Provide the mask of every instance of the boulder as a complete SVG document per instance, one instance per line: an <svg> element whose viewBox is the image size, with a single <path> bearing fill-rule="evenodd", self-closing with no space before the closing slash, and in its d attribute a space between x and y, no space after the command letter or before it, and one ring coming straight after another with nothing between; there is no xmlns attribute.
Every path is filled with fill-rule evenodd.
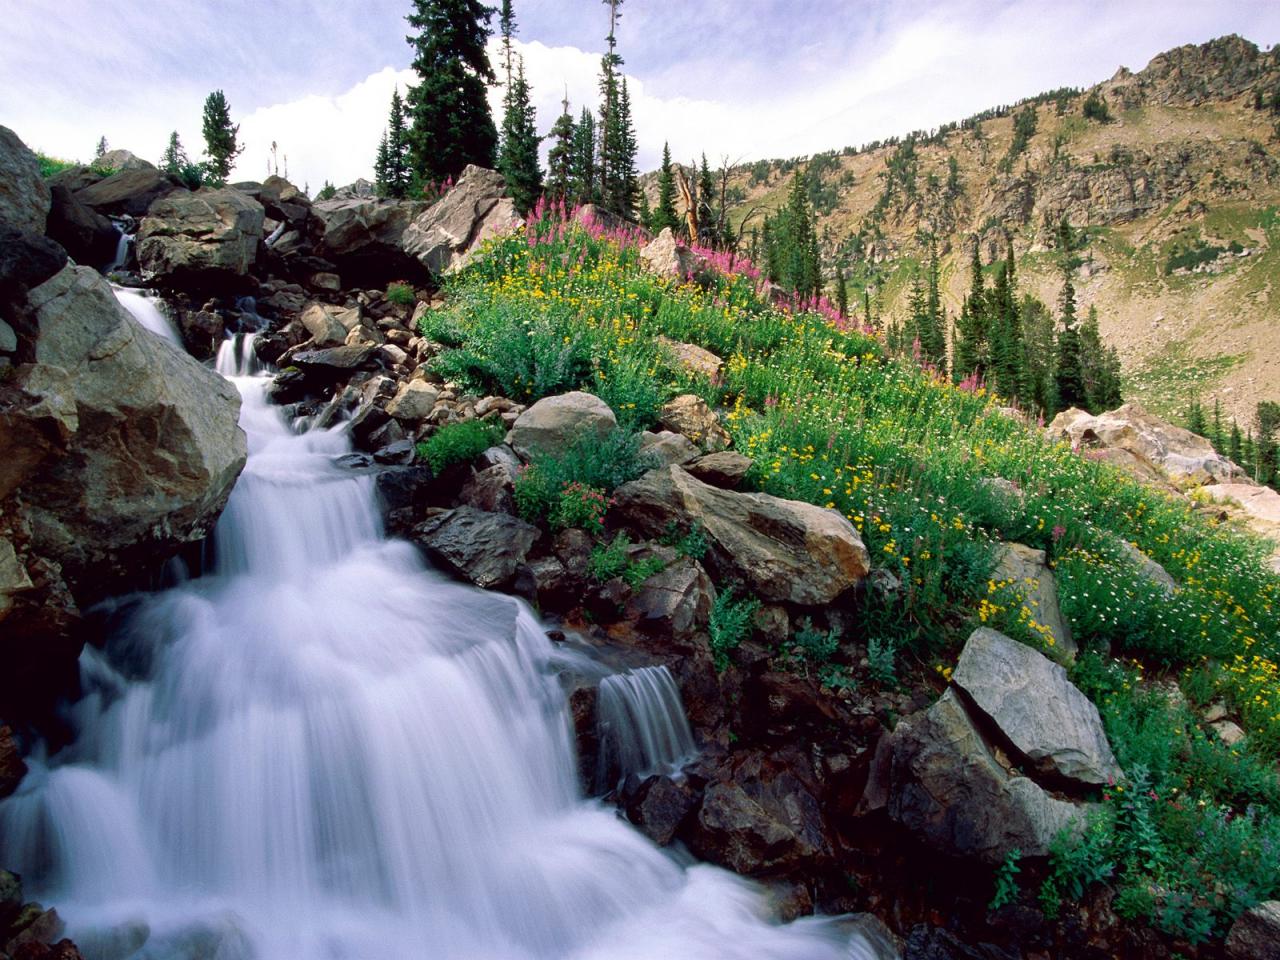
<svg viewBox="0 0 1280 960"><path fill-rule="evenodd" d="M646 431L641 436L641 452L652 458L653 463L659 465L683 465L699 456L699 449L684 435L668 431L654 433Z"/></svg>
<svg viewBox="0 0 1280 960"><path fill-rule="evenodd" d="M537 528L508 514L488 513L466 505L435 515L413 529L412 539L424 548L433 560L444 565L446 569L480 587L493 588L508 584L513 578L539 534Z"/></svg>
<svg viewBox="0 0 1280 960"><path fill-rule="evenodd" d="M75 193L78 200L105 216L125 215L137 218L145 216L153 202L175 192L187 192L172 177L154 169L142 168L117 172L106 178L83 188Z"/></svg>
<svg viewBox="0 0 1280 960"><path fill-rule="evenodd" d="M524 411L514 423L508 442L526 460L539 455L563 453L579 436L588 435L604 438L618 425L613 412L603 400L589 393L576 391L541 399Z"/></svg>
<svg viewBox="0 0 1280 960"><path fill-rule="evenodd" d="M94 165L102 169L116 171L149 170L155 170L157 166L125 149L116 149L108 151L94 161Z"/></svg>
<svg viewBox="0 0 1280 960"><path fill-rule="evenodd" d="M44 234L51 201L50 192L41 175L39 163L34 153L28 149L12 130L0 124L0 225L38 234Z"/></svg>
<svg viewBox="0 0 1280 960"><path fill-rule="evenodd" d="M44 236L0 225L0 302L9 301L14 307L14 311L5 311L5 320L21 327L16 311L30 289L41 284L60 271L67 264L67 254L57 243Z"/></svg>
<svg viewBox="0 0 1280 960"><path fill-rule="evenodd" d="M1055 799L1028 777L1017 775L1001 762L980 733L953 690L948 690L928 711L901 720L892 735L888 811L891 818L932 847L946 854L977 859L992 865L1000 863L1015 847L1028 857L1047 857L1052 840L1063 830L1071 827L1082 810L1070 802Z"/></svg>
<svg viewBox="0 0 1280 960"><path fill-rule="evenodd" d="M37 473L0 482L0 497L18 485L35 533L34 549L61 564L64 575L78 595L96 595L111 577L132 573L136 559L163 556L203 537L215 522L246 459L245 437L238 424L239 394L227 381L145 331L117 301L107 283L91 268L67 266L28 294L26 308L37 330L32 364L23 366L10 385L26 399L0 411L5 439L23 434L26 421L44 419L43 435L57 437ZM21 453L5 450L2 459L10 463Z"/></svg>
<svg viewBox="0 0 1280 960"><path fill-rule="evenodd" d="M1157 586L1170 597L1177 588L1177 583L1169 573L1158 563L1130 542L1117 538L1117 547L1121 553L1133 563L1142 577Z"/></svg>
<svg viewBox="0 0 1280 960"><path fill-rule="evenodd" d="M1195 486L1231 481L1243 476L1241 469L1216 452L1208 440L1156 417L1136 403L1128 403L1114 410L1094 416L1074 407L1057 415L1047 429L1050 438L1068 440L1074 448L1106 451L1112 454L1107 458L1144 481L1155 477L1178 487Z"/></svg>
<svg viewBox="0 0 1280 960"><path fill-rule="evenodd" d="M694 476L710 485L727 489L735 489L743 480L753 464L753 460L745 455L732 451L722 451L703 455L686 465L686 469Z"/></svg>
<svg viewBox="0 0 1280 960"><path fill-rule="evenodd" d="M676 341L660 335L654 339L670 353L677 363L688 371L712 381L717 381L723 367L723 360L715 354L694 344ZM644 257L644 250L640 256Z"/></svg>
<svg viewBox="0 0 1280 960"><path fill-rule="evenodd" d="M812 606L828 604L869 573L869 554L853 526L838 512L761 493L748 494L718 489L698 480L676 465L649 471L644 476L617 489L611 514L644 537L659 538L672 528L687 530L698 524L709 545L706 561L718 580L738 578L763 602L786 602Z"/></svg>
<svg viewBox="0 0 1280 960"><path fill-rule="evenodd" d="M257 198L264 208L267 216L296 228L303 228L311 213L311 201L293 184L284 178L272 174L261 184Z"/></svg>
<svg viewBox="0 0 1280 960"><path fill-rule="evenodd" d="M1247 483L1224 483L1205 486L1201 492L1215 503L1225 505L1228 513L1249 530L1270 541L1275 545L1272 561L1273 568L1280 574L1280 493L1269 487Z"/></svg>
<svg viewBox="0 0 1280 960"><path fill-rule="evenodd" d="M979 628L969 637L953 673L952 682L1039 776L1073 787L1095 787L1118 781L1124 777L1109 745L1097 708L1068 678L1065 669L1029 647L988 628Z"/></svg>
<svg viewBox="0 0 1280 960"><path fill-rule="evenodd" d="M121 233L109 219L82 202L65 186L55 185L51 189L52 203L46 229L48 236L58 242L77 263L98 267L110 265L116 256Z"/></svg>
<svg viewBox="0 0 1280 960"><path fill-rule="evenodd" d="M685 436L706 452L722 451L729 445L730 437L721 425L717 416L701 398L691 394L675 397L662 407L658 420L662 427Z"/></svg>
<svg viewBox="0 0 1280 960"><path fill-rule="evenodd" d="M1055 579L1047 564L1045 552L1022 544L1008 543L999 546L997 566L992 576L994 580L1010 583L1020 596L1034 623L1033 628L1042 636L1054 659L1064 663L1072 661L1079 649L1060 610Z"/></svg>
<svg viewBox="0 0 1280 960"><path fill-rule="evenodd" d="M137 232L136 250L143 277L165 283L244 277L254 264L263 233L264 212L261 204L233 188L174 194L153 203Z"/></svg>
<svg viewBox="0 0 1280 960"><path fill-rule="evenodd" d="M661 846L669 845L697 803L697 798L687 780L676 780L666 775L653 775L633 786L633 781L625 785L624 810L629 821L639 828L651 840Z"/></svg>
<svg viewBox="0 0 1280 960"><path fill-rule="evenodd" d="M9 727L0 724L0 800L14 793L28 769L20 754ZM0 872L0 919L4 912L6 897L4 896L5 876L13 877Z"/></svg>
<svg viewBox="0 0 1280 960"><path fill-rule="evenodd" d="M652 272L681 279L691 276L698 267L705 265L705 261L674 236L672 229L668 226L640 250L640 259Z"/></svg>
<svg viewBox="0 0 1280 960"><path fill-rule="evenodd" d="M1270 900L1259 904L1242 914L1232 926L1225 943L1226 954L1229 960L1280 960L1280 901Z"/></svg>
<svg viewBox="0 0 1280 960"><path fill-rule="evenodd" d="M713 583L700 564L692 559L682 557L649 578L637 588L628 605L628 615L637 617L641 629L678 639L686 637L707 624L716 595Z"/></svg>
<svg viewBox="0 0 1280 960"><path fill-rule="evenodd" d="M401 247L402 238L409 225L426 207L425 203L366 197L352 197L316 202L311 209L323 224L318 252L320 256L338 266L343 277L349 283L359 282L378 288L395 279L411 278L421 271L414 259L405 255Z"/></svg>
<svg viewBox="0 0 1280 960"><path fill-rule="evenodd" d="M327 347L344 345L350 332L360 324L360 311L358 307L347 308L332 305L313 302L308 304L299 318L316 347Z"/></svg>
<svg viewBox="0 0 1280 960"><path fill-rule="evenodd" d="M403 383L387 407L387 411L392 417L405 422L415 423L423 421L430 415L436 404L440 392L437 387L419 378Z"/></svg>
<svg viewBox="0 0 1280 960"><path fill-rule="evenodd" d="M504 197L505 182L500 173L469 164L455 185L438 201L416 217L404 233L401 244L405 253L414 258L427 270L438 275L461 267L481 242L489 237L516 229L522 223L511 201Z"/></svg>

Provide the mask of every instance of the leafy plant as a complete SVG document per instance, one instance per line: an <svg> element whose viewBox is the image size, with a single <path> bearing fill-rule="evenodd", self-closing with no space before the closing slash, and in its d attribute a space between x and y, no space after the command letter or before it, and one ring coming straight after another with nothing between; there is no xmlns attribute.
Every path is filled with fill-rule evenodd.
<svg viewBox="0 0 1280 960"><path fill-rule="evenodd" d="M1019 885L1017 877L1021 870L1019 864L1022 854L1020 848L1013 848L1006 855L996 873L994 895L987 908L994 911L1016 901L1019 893Z"/></svg>
<svg viewBox="0 0 1280 960"><path fill-rule="evenodd" d="M746 597L736 598L733 587L728 587L718 594L712 608L708 628L711 649L717 670L722 671L728 667L728 653L738 647L751 632L753 619L760 606L758 599Z"/></svg>
<svg viewBox="0 0 1280 960"><path fill-rule="evenodd" d="M401 306L412 306L416 301L416 294L412 285L405 282L392 282L387 286L385 295L388 302Z"/></svg>
<svg viewBox="0 0 1280 960"><path fill-rule="evenodd" d="M470 420L443 426L426 440L418 444L417 451L419 457L426 460L435 474L439 474L456 463L468 462L493 445L500 442L504 434L500 425L488 420Z"/></svg>
<svg viewBox="0 0 1280 960"><path fill-rule="evenodd" d="M789 643L790 650L798 657L811 664L820 665L828 663L839 650L840 638L839 630L833 629L823 631L815 628L810 618L800 620L800 627L795 633Z"/></svg>
<svg viewBox="0 0 1280 960"><path fill-rule="evenodd" d="M574 527L580 527L591 533L600 534L604 532L604 517L610 503L609 498L602 490L584 484L578 481L563 483L558 501L549 518L553 531Z"/></svg>
<svg viewBox="0 0 1280 960"><path fill-rule="evenodd" d="M515 481L515 499L520 516L532 523L548 519L558 508L562 491L568 484L577 483L607 495L619 486L641 475L652 465L652 458L640 451L640 436L619 427L603 438L588 434L578 438L562 453L535 456L531 464L522 469Z"/></svg>
<svg viewBox="0 0 1280 960"><path fill-rule="evenodd" d="M700 523L695 521L686 533L681 534L679 527L674 523L670 524L664 533L661 542L676 549L681 555L700 562L704 559L709 547L704 531Z"/></svg>
<svg viewBox="0 0 1280 960"><path fill-rule="evenodd" d="M593 579L602 583L617 577L624 579L631 587L635 588L663 569L664 564L658 556L649 554L638 559L632 559L632 550L634 546L626 535L620 532L609 543L597 545L593 550L588 565L588 572Z"/></svg>

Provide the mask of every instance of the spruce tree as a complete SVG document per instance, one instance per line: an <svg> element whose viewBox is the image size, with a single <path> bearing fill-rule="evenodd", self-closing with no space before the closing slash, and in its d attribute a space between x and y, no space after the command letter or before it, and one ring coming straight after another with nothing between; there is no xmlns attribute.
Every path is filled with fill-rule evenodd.
<svg viewBox="0 0 1280 960"><path fill-rule="evenodd" d="M628 84L625 76L621 81L618 105L618 153L614 162L614 171L617 193L613 208L622 216L632 219L640 195L639 176L637 166L638 140L632 116Z"/></svg>
<svg viewBox="0 0 1280 960"><path fill-rule="evenodd" d="M225 183L243 146L237 142L238 126L231 123L229 105L222 91L217 90L207 96L204 105L202 131L206 144L207 168L211 179L218 184Z"/></svg>
<svg viewBox="0 0 1280 960"><path fill-rule="evenodd" d="M540 139L536 132L535 120L536 112L532 106L522 58L517 58L517 69L504 97L504 116L499 163L499 169L506 181L507 191L512 198L519 213L523 216L532 208L541 194L543 181L538 154Z"/></svg>
<svg viewBox="0 0 1280 960"><path fill-rule="evenodd" d="M393 92L389 112L387 134L387 150L385 172L386 195L396 199L404 199L409 195L413 182L413 174L411 164L409 134L404 102L398 91L398 86Z"/></svg>
<svg viewBox="0 0 1280 960"><path fill-rule="evenodd" d="M667 227L678 232L680 224L675 202L676 190L674 173L672 166L669 144L664 142L661 167L658 178L658 205L654 212L653 229L658 232Z"/></svg>
<svg viewBox="0 0 1280 960"><path fill-rule="evenodd" d="M911 286L908 296L908 308L906 320L902 323L901 336L901 348L914 354L918 349L921 360L925 358L921 338L922 329L928 324L926 293L918 270L913 271Z"/></svg>
<svg viewBox="0 0 1280 960"><path fill-rule="evenodd" d="M379 197L388 197L389 145L388 132L384 129L379 142L374 163L374 182L375 194Z"/></svg>
<svg viewBox="0 0 1280 960"><path fill-rule="evenodd" d="M1224 431L1224 425L1221 407L1220 398L1215 397L1213 416L1210 431L1209 438L1216 451L1223 453L1226 437Z"/></svg>
<svg viewBox="0 0 1280 960"><path fill-rule="evenodd" d="M1059 303L1060 327L1056 352L1056 386L1060 405L1064 408L1076 407L1087 408L1084 380L1080 334L1077 325L1075 297L1074 288L1069 271L1064 271L1063 286Z"/></svg>
<svg viewBox="0 0 1280 960"><path fill-rule="evenodd" d="M547 188L549 195L557 200L565 201L571 196L573 180L575 123L569 109L569 102L566 89L565 98L562 102L562 112L548 135L551 145L548 155L548 181Z"/></svg>
<svg viewBox="0 0 1280 960"><path fill-rule="evenodd" d="M1099 329L1096 307L1091 306L1085 320L1080 329L1081 368L1084 385L1085 407L1093 414L1118 407L1121 401L1121 375L1119 359L1115 349L1106 347L1102 341Z"/></svg>
<svg viewBox="0 0 1280 960"><path fill-rule="evenodd" d="M100 137L95 149L95 159L101 159L108 151L108 143L107 139L104 135Z"/></svg>
<svg viewBox="0 0 1280 960"><path fill-rule="evenodd" d="M413 68L420 81L410 89L407 98L410 117L409 141L412 173L418 182L439 181L457 177L468 163L491 168L495 165L497 131L486 99L486 86L496 80L485 49L493 9L476 0L413 0L414 12L405 17L416 33L405 38L414 50Z"/></svg>
<svg viewBox="0 0 1280 960"><path fill-rule="evenodd" d="M601 61L601 75L599 86L601 100L599 128L597 132L599 140L598 162L596 172L599 182L598 195L604 205L615 209L624 189L615 182L618 178L615 167L624 151L622 127L619 116L621 93L618 77L618 69L624 62L616 52L616 28L622 0L601 0L610 9L609 32L606 38L608 49Z"/></svg>
<svg viewBox="0 0 1280 960"><path fill-rule="evenodd" d="M843 266L838 264L836 270L836 281L835 298L837 310L841 316L848 316L848 294L846 281Z"/></svg>
<svg viewBox="0 0 1280 960"><path fill-rule="evenodd" d="M584 107L574 133L572 153L572 190L577 201L581 203L594 203L599 199L596 174L595 154L596 146L596 122L590 110Z"/></svg>
<svg viewBox="0 0 1280 960"><path fill-rule="evenodd" d="M971 285L957 321L953 361L953 380L961 382L971 377L983 379L987 376L990 352L987 300L979 249L979 238L974 236L971 263Z"/></svg>
<svg viewBox="0 0 1280 960"><path fill-rule="evenodd" d="M1186 420L1188 430L1200 436L1204 436L1206 429L1206 421L1204 415L1202 404L1198 398L1194 398L1189 402Z"/></svg>
<svg viewBox="0 0 1280 960"><path fill-rule="evenodd" d="M1022 298L1019 309L1019 325L1022 333L1023 353L1023 380L1020 397L1020 402L1050 419L1057 411L1057 397L1054 370L1055 337L1053 316L1046 306L1037 298L1027 295Z"/></svg>
<svg viewBox="0 0 1280 960"><path fill-rule="evenodd" d="M719 240L716 234L714 201L715 187L705 152L703 151L697 179L697 199L699 231L700 235L699 242L711 248L718 246Z"/></svg>
<svg viewBox="0 0 1280 960"><path fill-rule="evenodd" d="M171 134L166 148L159 162L159 167L163 172L177 175L181 175L190 162L180 140L178 133L175 129Z"/></svg>
<svg viewBox="0 0 1280 960"><path fill-rule="evenodd" d="M1238 422L1233 418L1228 440L1226 454L1229 460L1241 466L1243 459L1243 437Z"/></svg>
<svg viewBox="0 0 1280 960"><path fill-rule="evenodd" d="M807 300L821 293L821 279L816 228L809 203L807 186L802 174L797 172L793 179L786 206L765 222L763 241L765 250L766 272L770 280L793 292L800 300Z"/></svg>
<svg viewBox="0 0 1280 960"><path fill-rule="evenodd" d="M925 302L922 318L917 331L923 357L935 368L945 371L947 346L946 341L945 316L941 305L940 288L940 266L935 239L930 237L930 258L928 266Z"/></svg>

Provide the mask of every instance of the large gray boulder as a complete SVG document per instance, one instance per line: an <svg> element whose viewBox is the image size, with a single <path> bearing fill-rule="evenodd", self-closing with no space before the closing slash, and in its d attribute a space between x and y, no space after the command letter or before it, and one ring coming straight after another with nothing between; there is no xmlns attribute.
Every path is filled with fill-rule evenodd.
<svg viewBox="0 0 1280 960"><path fill-rule="evenodd" d="M997 758L953 690L949 690L927 711L902 720L893 733L888 804L889 816L935 849L950 855L977 859L993 865L1001 862L1013 848L1026 856L1048 856L1050 844L1061 831L1071 828L1083 810L1072 803L1052 797L1032 779L1018 774Z"/></svg>
<svg viewBox="0 0 1280 960"><path fill-rule="evenodd" d="M46 220L50 207L50 192L41 175L38 159L9 128L0 125L0 224L43 235L46 228Z"/></svg>
<svg viewBox="0 0 1280 960"><path fill-rule="evenodd" d="M1097 708L1068 678L1065 670L1028 646L987 628L979 628L970 636L955 667L952 682L996 728L1037 774L1066 785L1088 788L1118 781L1124 776L1109 745Z"/></svg>
<svg viewBox="0 0 1280 960"><path fill-rule="evenodd" d="M719 489L697 479L677 465L656 469L616 490L612 513L642 536L658 539L674 527L685 531L697 524L708 542L707 564L718 579L740 579L765 603L785 602L815 606L829 603L869 574L869 555L854 527L836 511L760 493L743 493Z"/></svg>
<svg viewBox="0 0 1280 960"><path fill-rule="evenodd" d="M668 226L641 249L639 254L641 261L647 268L656 273L681 279L691 276L697 268L705 266L705 261L674 236L672 229Z"/></svg>
<svg viewBox="0 0 1280 960"><path fill-rule="evenodd" d="M118 172L74 192L78 200L105 215L126 215L138 218L145 216L153 202L175 192L186 192L176 179L155 169L137 168Z"/></svg>
<svg viewBox="0 0 1280 960"><path fill-rule="evenodd" d="M347 280L350 275L394 279L408 269L417 269L415 261L401 250L402 238L409 225L428 205L421 202L364 197L319 201L312 205L312 213L320 219L323 227L318 251L320 256L338 265Z"/></svg>
<svg viewBox="0 0 1280 960"><path fill-rule="evenodd" d="M402 244L405 253L414 258L433 274L443 274L465 265L476 248L486 239L515 229L522 223L510 198L504 198L505 182L500 173L468 164L457 183L438 201L418 216L404 233Z"/></svg>
<svg viewBox="0 0 1280 960"><path fill-rule="evenodd" d="M508 443L526 460L541 455L562 453L578 438L585 435L603 438L618 426L616 417L608 405L595 395L579 391L574 391L565 394L543 398L532 405L519 416L513 425Z"/></svg>
<svg viewBox="0 0 1280 960"><path fill-rule="evenodd" d="M68 266L28 293L24 311L35 331L31 363L19 365L6 388L12 400L0 408L0 498L18 489L33 532L32 551L61 565L63 576L78 596L93 594L110 579L130 575L138 559L163 557L204 536L214 524L246 459L245 437L238 424L239 394L227 381L143 329L118 303L107 283L91 268ZM27 454L33 432L46 438L33 464Z"/></svg>
<svg viewBox="0 0 1280 960"><path fill-rule="evenodd" d="M1034 625L1054 659L1063 663L1070 663L1075 657L1079 648L1060 609L1055 577L1048 566L1045 552L1022 544L1009 543L1000 545L997 565L993 576L995 580L1008 583L1019 596L1029 612Z"/></svg>
<svg viewBox="0 0 1280 960"><path fill-rule="evenodd" d="M115 149L106 152L95 161L95 166L108 170L121 171L144 170L155 170L156 166L148 161L139 157L127 149Z"/></svg>
<svg viewBox="0 0 1280 960"><path fill-rule="evenodd" d="M1225 944L1228 960L1280 960L1280 901L1273 900L1264 902L1243 913L1232 926Z"/></svg>
<svg viewBox="0 0 1280 960"><path fill-rule="evenodd" d="M137 233L137 256L144 277L163 282L243 277L254 264L263 233L264 209L260 203L235 189L222 188L173 194L152 204Z"/></svg>

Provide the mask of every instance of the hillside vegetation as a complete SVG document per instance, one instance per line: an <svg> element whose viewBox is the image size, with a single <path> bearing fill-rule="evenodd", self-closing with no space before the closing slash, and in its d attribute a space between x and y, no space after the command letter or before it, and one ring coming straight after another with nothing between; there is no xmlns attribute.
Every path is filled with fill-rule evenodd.
<svg viewBox="0 0 1280 960"><path fill-rule="evenodd" d="M1055 229L1064 218L1082 233L1082 262L1077 283L1082 315L1096 305L1104 338L1120 350L1126 376L1126 395L1165 415L1184 415L1189 399L1220 399L1226 415L1247 424L1259 400L1280 400L1280 226L1280 51L1264 52L1235 36L1163 53L1138 74L1124 70L1087 91L1055 91L954 124L858 149L846 148L805 158L757 162L731 171L729 219L750 247L752 231L784 204L793 173L804 171L816 212L828 278L839 264L849 276L851 305L869 291L874 314L887 319L906 315L911 276L927 259L927 239L936 236L942 253L943 301L954 319L965 293L973 236L987 262L1001 258L1011 236L1024 289L1046 303L1054 304L1061 284L1051 253Z"/></svg>
<svg viewBox="0 0 1280 960"><path fill-rule="evenodd" d="M971 392L888 355L878 334L817 313L781 310L762 298L752 265L704 269L685 281L643 270L634 235L543 217L518 234L497 240L447 287L448 305L423 317L422 333L448 347L434 362L438 372L479 393L498 393L525 401L573 389L591 390L611 404L622 426L607 471L586 459L555 464L557 482L586 484L603 496L643 468L628 436L653 425L663 401L692 390L719 410L736 449L754 458L747 482L755 489L836 509L855 525L892 587L867 591L860 616L850 624L806 625L775 655L794 669L814 669L831 691L944 685L961 642L978 625L990 626L1054 655L1052 633L1034 620L1019 584L994 579L997 544L1012 540L1045 550L1058 580L1062 609L1080 649L1072 677L1097 703L1128 781L1102 791L1088 829L1077 841L1065 837L1030 891L1048 916L1097 882L1116 887L1115 910L1193 942L1224 935L1231 919L1248 906L1279 893L1280 790L1275 763L1280 744L1280 580L1263 566L1267 546L1209 521L1187 502L1147 488L1107 465L1077 455L992 405L980 387ZM726 359L715 379L688 372L658 338L694 343ZM1249 733L1244 745L1227 745L1201 719L1204 705L1222 698ZM537 465L516 482L516 500L529 519L545 517L549 501L536 495ZM1180 585L1170 594L1145 577L1125 542L1162 564Z"/></svg>

